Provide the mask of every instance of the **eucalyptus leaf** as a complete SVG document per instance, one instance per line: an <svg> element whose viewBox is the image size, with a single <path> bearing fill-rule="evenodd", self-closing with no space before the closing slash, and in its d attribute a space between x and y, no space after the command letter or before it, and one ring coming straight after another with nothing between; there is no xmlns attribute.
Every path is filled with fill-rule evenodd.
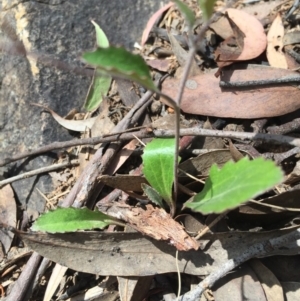
<svg viewBox="0 0 300 301"><path fill-rule="evenodd" d="M102 229L108 225L119 223L116 219L98 211L93 211L87 208L77 209L79 208L58 208L54 211L50 211L42 215L36 220L31 228L32 231L39 231L52 233L56 233L73 232L79 230L88 230L98 228Z"/></svg>
<svg viewBox="0 0 300 301"><path fill-rule="evenodd" d="M165 139L154 139L149 143L145 147L143 156L142 156L144 168L143 167L143 172L147 180L150 184L161 196L167 203L171 208L174 208L174 205L172 197L172 187L174 180L174 171L173 169L175 157L175 138L167 138Z"/></svg>
<svg viewBox="0 0 300 301"><path fill-rule="evenodd" d="M203 15L203 17L205 21L209 20L209 19L212 15L213 14L213 10L216 0L198 0L199 7L201 8Z"/></svg>
<svg viewBox="0 0 300 301"><path fill-rule="evenodd" d="M212 166L209 176L205 183L204 189L185 203L185 206L199 212L204 214L215 213L220 213L229 209L236 207L252 198L257 196L270 189L275 185L283 181L283 173L281 169L275 165L273 161L264 160L263 158L258 158L251 161L246 157L235 163L233 162L227 162L221 170L215 165Z"/></svg>
<svg viewBox="0 0 300 301"><path fill-rule="evenodd" d="M194 13L186 4L179 0L173 0L176 4L181 13L183 14L190 28L192 29L195 23L195 15Z"/></svg>
<svg viewBox="0 0 300 301"><path fill-rule="evenodd" d="M129 80L134 81L140 84L146 88L158 92L157 88L154 84L152 80L148 66L140 55L136 55L129 52L125 49L121 47L111 46L107 48L99 48L93 52L88 52L84 53L82 57L85 62L95 67L96 69L112 76L121 77Z"/></svg>

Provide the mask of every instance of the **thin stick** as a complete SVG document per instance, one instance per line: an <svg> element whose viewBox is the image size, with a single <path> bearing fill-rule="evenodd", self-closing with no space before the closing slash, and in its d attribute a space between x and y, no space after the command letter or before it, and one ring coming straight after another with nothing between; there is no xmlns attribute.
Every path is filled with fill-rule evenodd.
<svg viewBox="0 0 300 301"><path fill-rule="evenodd" d="M243 81L232 81L234 82L226 81L222 81L222 79L219 83L219 86L223 88L233 88L231 87L238 88L243 88L261 86L272 85L277 84L275 85L285 84L300 83L300 78L297 74L296 76L288 76L280 78L274 79L261 80Z"/></svg>
<svg viewBox="0 0 300 301"><path fill-rule="evenodd" d="M79 160L72 160L66 162L55 164L37 169L9 178L4 180L0 181L0 187L1 187L7 184L23 179L31 177L35 175L45 173L59 169L68 167L72 166L77 165L79 164Z"/></svg>
<svg viewBox="0 0 300 301"><path fill-rule="evenodd" d="M213 130L198 128L188 128L184 129L180 129L180 136L195 136L218 137L244 140L268 142L279 144L283 144L300 147L300 139L287 136L257 133L226 131ZM112 136L108 137L99 137L80 139L76 139L69 141L57 142L44 146L36 150L26 152L0 160L0 167L15 161L28 157L55 150L74 146L90 144L93 145L101 143L117 141L127 141L132 139L133 137L131 133L120 134L116 133ZM135 136L141 139L146 138L161 137L163 138L176 136L174 130L157 129L152 132L146 130L135 132Z"/></svg>
<svg viewBox="0 0 300 301"><path fill-rule="evenodd" d="M246 251L239 256L233 259L230 259L219 266L219 268L213 272L197 285L196 288L185 294L181 296L180 301L192 301L197 300L201 296L205 289L211 287L220 279L233 269L248 260L255 257L263 257L267 255L271 252L278 250L282 247L288 248L288 244L292 243L296 244L299 243L300 235L300 229L296 229L296 230L278 237L272 238L262 242L257 243L248 248Z"/></svg>
<svg viewBox="0 0 300 301"><path fill-rule="evenodd" d="M249 200L249 202L257 204L263 206L272 208L277 209L283 211L300 212L300 209L299 208L283 207L270 204L259 201L253 200Z"/></svg>
<svg viewBox="0 0 300 301"><path fill-rule="evenodd" d="M215 218L210 224L206 226L201 230L200 230L195 238L197 240L198 240L205 234L216 224L229 212L226 212L228 211L224 212Z"/></svg>

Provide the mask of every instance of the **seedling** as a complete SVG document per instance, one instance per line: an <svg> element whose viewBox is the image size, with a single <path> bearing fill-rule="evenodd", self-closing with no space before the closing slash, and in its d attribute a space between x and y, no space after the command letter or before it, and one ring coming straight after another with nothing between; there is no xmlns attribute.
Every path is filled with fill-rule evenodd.
<svg viewBox="0 0 300 301"><path fill-rule="evenodd" d="M178 151L179 131L179 111L181 96L184 88L179 89L179 97L176 101L161 93L152 80L148 67L141 56L132 54L124 49L106 45L93 52L88 52L83 55L83 60L94 67L99 73L112 76L122 77L138 83L151 91L161 94L165 103L173 107L176 115L176 137L172 139L155 139L146 145L143 157L145 176L152 187L144 186L145 191L152 201L161 206L163 205L162 198L170 208L171 215L175 215L177 187L177 165L179 161ZM247 157L236 163L228 162L220 171L216 166L212 166L210 173L203 190L184 204L185 207L204 214L213 213L220 213L238 206L242 203L270 189L282 181L283 177L282 171L271 161L267 161L261 158L250 161ZM81 229L101 228L111 223L119 223L118 221L108 216L84 209L62 209L43 215L33 226L32 230L49 231L73 231ZM194 24L193 12L180 1L176 0L176 4L186 17L191 29ZM204 1L199 0L203 13L207 15L207 20L211 16L212 8L214 1ZM73 213L72 226L69 222L66 227L62 222L69 213ZM190 64L188 62L185 73L187 76ZM57 226L52 224L51 220L55 222Z"/></svg>

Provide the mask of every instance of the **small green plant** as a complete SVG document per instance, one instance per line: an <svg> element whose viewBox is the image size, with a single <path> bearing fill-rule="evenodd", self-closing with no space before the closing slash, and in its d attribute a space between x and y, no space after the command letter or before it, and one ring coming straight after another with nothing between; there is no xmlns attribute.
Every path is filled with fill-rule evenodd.
<svg viewBox="0 0 300 301"><path fill-rule="evenodd" d="M102 101L104 96L108 93L112 80L112 77L108 75L102 76L104 75L99 75L96 71L88 92L84 106L84 108L88 111L93 111L97 109L100 105ZM105 48L109 47L109 43L108 39L103 31L99 26L98 24L93 21L92 20L92 24L94 25L96 33L96 41L97 47Z"/></svg>
<svg viewBox="0 0 300 301"><path fill-rule="evenodd" d="M247 157L236 163L228 162L220 171L216 166L212 166L209 176L202 191L186 202L184 206L198 212L205 214L214 212L219 213L238 206L244 202L270 189L283 180L282 170L272 162L261 158L250 161ZM144 185L144 190L151 200L160 206L164 206L163 199L170 209L171 214L175 215L176 201L177 171L177 165L179 161L178 151L179 131L179 112L180 100L176 103L173 99L163 95L166 103L174 107L177 119L177 129L175 138L161 139L154 139L146 145L143 157L144 167L143 171L146 178L152 187ZM162 94L152 80L149 69L141 56L132 54L124 49L110 46L106 42L102 32L96 25L98 48L95 52L87 52L83 54L83 60L95 68L97 72L105 75L121 77L137 82L146 88L157 93ZM120 223L119 221L104 214L86 209L62 208L43 215L33 225L32 230L40 231L57 232L84 230L95 228L102 228L112 223ZM191 29L196 21L193 12L184 4L180 0L175 0L176 4L186 17L188 23ZM212 9L215 1L198 0L205 16L208 20L212 13Z"/></svg>

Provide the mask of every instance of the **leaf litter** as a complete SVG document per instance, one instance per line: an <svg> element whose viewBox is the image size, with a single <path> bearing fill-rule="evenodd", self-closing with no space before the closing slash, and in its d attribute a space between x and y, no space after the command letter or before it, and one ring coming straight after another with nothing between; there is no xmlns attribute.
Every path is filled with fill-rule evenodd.
<svg viewBox="0 0 300 301"><path fill-rule="evenodd" d="M221 233L212 228L208 234L197 242L184 225L171 218L166 211L146 202L140 185L146 182L140 170L141 159L131 149L123 163L118 164L117 159L112 170L119 173L114 176L100 175L98 179L102 187L95 199L100 200L111 192L110 186L121 191L119 200L112 201L102 212L119 217L141 233L124 233L120 227L109 227L113 233L107 231L66 233L59 234L18 232L26 244L47 258L77 271L101 275L136 277L176 272L175 245L179 251L179 269L182 273L199 276L208 275L229 258L235 258L259 241L265 241L293 230L278 230L296 224L296 213L287 208L299 209L297 202L299 179L295 170L291 181L292 168L297 162L297 155L289 156L282 165L286 174L286 182L255 199L275 207L263 207L255 203L248 203L233 210L220 223L225 227ZM298 74L291 66L296 67L297 39L288 38L287 32L292 30L293 24L287 20L283 21L280 45L271 40L267 49L267 36L275 16L288 10L293 3L284 6L280 1L277 7L268 2L270 11L259 19L248 8L258 9L262 1L255 4L238 4L228 10L219 21L212 23L193 63L193 72L187 82L182 103L183 120L190 125L202 126L209 119L212 129L224 129L230 122L237 130L250 131L254 119L267 118L268 125L280 126L288 120L292 122L299 107L297 82L281 83L275 81L288 78L297 78ZM177 9L170 3L156 14L148 25L143 38L141 54L153 69L150 76L157 77L167 72L171 76L162 85L163 92L175 99L180 79L179 65L183 65L188 50L186 40L187 24ZM226 149L211 150L209 145L195 139L190 144L201 148L201 142L207 150L205 154L192 159L187 150L182 150L182 162L179 168L191 175L205 180L213 164L223 165L236 158L230 145L224 138L219 144ZM235 281L244 281L245 287L252 284L250 275L256 277L263 287L262 291L269 299L275 294L265 282L272 277L262 277L266 270L256 268L252 274L243 264L238 278L226 278L213 292L215 300L232 300L233 296L221 295L220 288L227 292L231 284L239 294ZM106 119L102 125L96 116L99 112L93 114L94 125L99 128L94 135L109 134L114 124L109 116L108 102L112 103L113 109L117 109L119 101L127 98L124 86L120 85L118 92L113 81L100 109ZM164 104L161 112L151 112L143 124L148 127L158 118L166 118L172 114ZM186 4L194 10L196 18L193 34L197 33L203 22L202 15L195 2L186 0ZM265 144L250 144L262 157L266 152L281 153L282 149ZM72 122L64 120L54 112L49 112L71 131L80 128L81 133L94 126L84 124L74 127ZM194 183L186 175L178 177L181 184L194 192L199 192L204 185ZM277 60L271 52L280 48L282 60L286 58L287 64L279 66L289 70L280 69L272 63ZM268 256L297 254L298 250L287 247L285 250L270 252ZM204 228L213 216L190 213L203 221ZM88 153L85 147L82 152L87 164L94 156L95 150ZM277 279L275 271L272 284L279 288L276 294L284 294L280 283ZM136 85L129 82L130 91L136 95L143 91ZM139 83L153 89L145 70L142 74L146 80ZM123 118L124 112L116 110L114 122L118 122ZM181 191L179 204L183 204L190 196ZM245 86L220 87L220 82L230 85L241 83ZM191 281L182 274L183 286L189 286ZM219 10L224 7L222 1L217 1L214 9ZM60 192L66 191L74 183L72 179ZM217 24L222 19L228 22L225 28ZM135 192L141 194L130 198L126 192ZM154 214L160 216L159 221L151 223ZM67 150L69 156L76 156L76 150ZM131 80L138 76L129 72L127 78ZM239 66L236 61L246 61L247 65ZM114 48L115 56L123 51ZM232 139L233 146L242 142ZM171 129L175 125L169 124L165 129ZM86 164L81 163L81 174ZM259 259L257 265L262 265L263 259ZM171 288L176 291L177 287L173 284ZM264 66L267 61L272 67ZM269 85L263 82L271 79ZM135 176L129 176L135 170ZM145 285L150 289L151 283ZM220 79L214 76L219 73Z"/></svg>

